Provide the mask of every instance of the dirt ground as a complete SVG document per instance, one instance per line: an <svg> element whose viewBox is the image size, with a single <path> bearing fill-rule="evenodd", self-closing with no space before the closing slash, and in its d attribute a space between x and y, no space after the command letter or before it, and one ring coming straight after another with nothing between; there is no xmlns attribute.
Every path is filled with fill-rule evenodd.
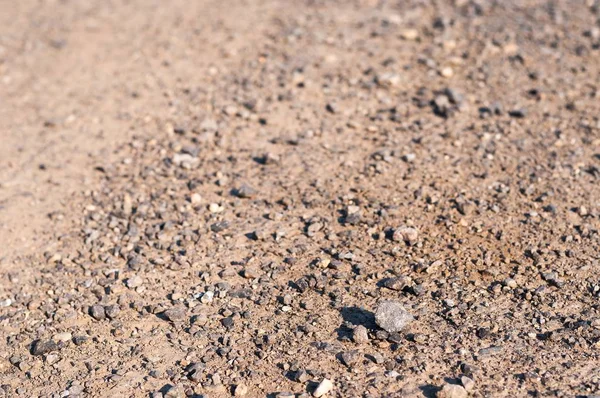
<svg viewBox="0 0 600 398"><path fill-rule="evenodd" d="M592 0L538 1L238 0L0 0L0 397L455 397L600 397L600 93L600 2Z"/></svg>

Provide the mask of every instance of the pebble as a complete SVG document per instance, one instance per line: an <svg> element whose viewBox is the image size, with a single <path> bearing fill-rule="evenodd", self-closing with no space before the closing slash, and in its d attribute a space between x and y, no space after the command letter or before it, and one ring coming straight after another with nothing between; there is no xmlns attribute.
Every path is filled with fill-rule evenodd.
<svg viewBox="0 0 600 398"><path fill-rule="evenodd" d="M214 214L224 211L224 207L220 205L217 203L211 203L209 206L209 211Z"/></svg>
<svg viewBox="0 0 600 398"><path fill-rule="evenodd" d="M64 332L62 333L58 333L52 336L52 340L58 343L61 342L65 343L71 341L72 337L72 334L69 332Z"/></svg>
<svg viewBox="0 0 600 398"><path fill-rule="evenodd" d="M313 396L318 398L323 396L330 392L333 388L333 384L331 380L324 378L320 383L316 389L313 393Z"/></svg>
<svg viewBox="0 0 600 398"><path fill-rule="evenodd" d="M404 289L409 283L410 279L404 276L400 276L400 277L389 278L384 280L382 284L385 287L392 290L400 291Z"/></svg>
<svg viewBox="0 0 600 398"><path fill-rule="evenodd" d="M406 40L415 40L418 38L419 34L418 30L416 29L404 29L400 34L401 38L405 39Z"/></svg>
<svg viewBox="0 0 600 398"><path fill-rule="evenodd" d="M230 225L228 221L221 221L211 224L210 228L212 232L218 233L223 231L230 227L228 226Z"/></svg>
<svg viewBox="0 0 600 398"><path fill-rule="evenodd" d="M352 336L353 341L358 344L364 344L369 342L369 340L368 331L366 327L362 325L359 325L354 328Z"/></svg>
<svg viewBox="0 0 600 398"><path fill-rule="evenodd" d="M185 398L186 396L185 392L183 388L179 386L173 386L168 389L168 391L164 394L164 398Z"/></svg>
<svg viewBox="0 0 600 398"><path fill-rule="evenodd" d="M257 193L256 189L255 189L250 186L246 184L244 184L239 187L235 193L240 198L250 198L254 197Z"/></svg>
<svg viewBox="0 0 600 398"><path fill-rule="evenodd" d="M400 303L392 301L381 301L376 309L375 318L376 322L381 328L390 333L400 331L406 327L410 323L415 319Z"/></svg>
<svg viewBox="0 0 600 398"><path fill-rule="evenodd" d="M106 316L110 319L115 319L118 315L120 313L120 309L119 305L115 305L110 305L105 307L105 312Z"/></svg>
<svg viewBox="0 0 600 398"><path fill-rule="evenodd" d="M438 390L437 397L440 398L465 398L468 396L468 392L461 386L453 384L445 384L439 392Z"/></svg>
<svg viewBox="0 0 600 398"><path fill-rule="evenodd" d="M461 379L461 383L466 391L469 392L473 391L475 388L475 384L474 380L466 376L462 376Z"/></svg>
<svg viewBox="0 0 600 398"><path fill-rule="evenodd" d="M248 387L244 384L238 384L235 388L234 392L234 396L237 397L242 397L247 395L248 391Z"/></svg>
<svg viewBox="0 0 600 398"><path fill-rule="evenodd" d="M394 230L393 236L393 240L397 242L403 241L411 245L417 241L418 237L418 230L414 228L406 226L402 226Z"/></svg>
<svg viewBox="0 0 600 398"><path fill-rule="evenodd" d="M449 78L453 76L454 74L454 72L452 68L450 67L445 67L440 70L440 74L442 77Z"/></svg>
<svg viewBox="0 0 600 398"><path fill-rule="evenodd" d="M191 194L190 201L192 205L197 205L201 203L202 199L201 195L197 193Z"/></svg>
<svg viewBox="0 0 600 398"><path fill-rule="evenodd" d="M38 340L33 343L31 353L35 356L39 356L53 351L57 351L59 348L58 344L52 340Z"/></svg>
<svg viewBox="0 0 600 398"><path fill-rule="evenodd" d="M134 289L142 285L144 281L143 280L140 276L136 275L135 275L130 278L128 278L126 282L126 286L131 289Z"/></svg>
<svg viewBox="0 0 600 398"><path fill-rule="evenodd" d="M186 317L186 311L184 308L180 307L175 307L164 311L164 315L169 321L174 322L179 322L183 321Z"/></svg>
<svg viewBox="0 0 600 398"><path fill-rule="evenodd" d="M93 305L92 307L91 305L89 312L92 317L97 320L104 320L106 317L105 310L103 306L101 305Z"/></svg>

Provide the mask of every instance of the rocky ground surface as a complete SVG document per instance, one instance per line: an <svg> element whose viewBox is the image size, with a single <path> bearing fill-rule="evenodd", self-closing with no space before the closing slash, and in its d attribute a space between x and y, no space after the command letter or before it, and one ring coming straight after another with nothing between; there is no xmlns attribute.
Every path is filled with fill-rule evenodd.
<svg viewBox="0 0 600 398"><path fill-rule="evenodd" d="M235 2L205 1L31 1L4 3L0 39L1 161L0 178L0 396L47 397L456 397L592 397L600 394L600 202L600 3L593 1L295 1L251 0Z"/></svg>

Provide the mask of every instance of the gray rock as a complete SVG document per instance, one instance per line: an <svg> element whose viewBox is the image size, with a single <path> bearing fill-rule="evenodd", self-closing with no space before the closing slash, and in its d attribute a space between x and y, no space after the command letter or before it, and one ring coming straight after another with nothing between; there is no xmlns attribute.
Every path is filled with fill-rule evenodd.
<svg viewBox="0 0 600 398"><path fill-rule="evenodd" d="M106 317L105 310L103 306L101 305L93 305L92 307L91 305L89 312L92 317L97 320L104 320Z"/></svg>
<svg viewBox="0 0 600 398"><path fill-rule="evenodd" d="M54 341L53 340L49 340L41 341L43 340L39 340L33 343L31 353L35 356L37 356L45 354L53 351L57 351L59 348L58 344Z"/></svg>
<svg viewBox="0 0 600 398"><path fill-rule="evenodd" d="M354 328L352 336L353 341L358 344L362 344L367 343L369 342L368 331L366 327L362 325L359 325Z"/></svg>
<svg viewBox="0 0 600 398"><path fill-rule="evenodd" d="M376 310L375 317L376 323L383 329L390 333L399 331L406 327L406 326L415 319L400 303L391 301L381 301Z"/></svg>
<svg viewBox="0 0 600 398"><path fill-rule="evenodd" d="M461 386L453 384L447 384L435 395L439 398L465 398L468 396L468 392Z"/></svg>
<svg viewBox="0 0 600 398"><path fill-rule="evenodd" d="M178 322L183 321L186 317L186 312L184 308L179 307L175 307L167 310L164 312L164 316L169 320L172 322Z"/></svg>

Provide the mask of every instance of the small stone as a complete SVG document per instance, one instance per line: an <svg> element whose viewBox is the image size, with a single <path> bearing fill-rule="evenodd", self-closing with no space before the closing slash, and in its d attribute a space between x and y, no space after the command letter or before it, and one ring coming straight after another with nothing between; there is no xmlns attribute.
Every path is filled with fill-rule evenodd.
<svg viewBox="0 0 600 398"><path fill-rule="evenodd" d="M164 311L163 315L170 321L173 322L179 322L183 321L186 317L186 311L184 308L180 307L175 307Z"/></svg>
<svg viewBox="0 0 600 398"><path fill-rule="evenodd" d="M169 388L169 390L164 394L164 398L186 398L186 396L185 392L183 388L179 386L173 386Z"/></svg>
<svg viewBox="0 0 600 398"><path fill-rule="evenodd" d="M415 319L400 303L391 301L381 301L376 309L375 318L376 322L381 328L390 333L400 331Z"/></svg>
<svg viewBox="0 0 600 398"><path fill-rule="evenodd" d="M265 165L272 165L277 164L281 161L280 160L279 156L272 153L265 153L260 159L260 163L264 164Z"/></svg>
<svg viewBox="0 0 600 398"><path fill-rule="evenodd" d="M352 336L353 341L358 344L364 344L369 342L369 340L368 331L366 327L362 325L359 325L354 328Z"/></svg>
<svg viewBox="0 0 600 398"><path fill-rule="evenodd" d="M64 332L62 333L58 333L52 336L52 340L58 343L62 342L65 343L69 342L72 338L72 334L68 332Z"/></svg>
<svg viewBox="0 0 600 398"><path fill-rule="evenodd" d="M210 228L212 232L218 233L223 231L230 227L228 226L230 225L228 221L221 221L211 224Z"/></svg>
<svg viewBox="0 0 600 398"><path fill-rule="evenodd" d="M302 369L297 371L294 377L294 379L296 382L303 383L307 382L310 378L310 376L306 370L305 370Z"/></svg>
<svg viewBox="0 0 600 398"><path fill-rule="evenodd" d="M514 279L510 278L507 278L503 281L503 285L512 289L514 289L518 287L518 285L516 281Z"/></svg>
<svg viewBox="0 0 600 398"><path fill-rule="evenodd" d="M197 205L201 203L202 199L201 195L197 193L191 194L190 201L192 205Z"/></svg>
<svg viewBox="0 0 600 398"><path fill-rule="evenodd" d="M47 363L50 365L57 363L60 359L60 356L57 354L53 353L49 353L45 358L46 363Z"/></svg>
<svg viewBox="0 0 600 398"><path fill-rule="evenodd" d="M400 276L400 277L389 278L384 280L382 284L385 287L392 290L400 291L402 290L409 284L410 280L408 277L404 276Z"/></svg>
<svg viewBox="0 0 600 398"><path fill-rule="evenodd" d="M130 278L128 278L126 282L126 286L131 289L134 289L140 286L145 282L143 280L140 276L136 275L135 275Z"/></svg>
<svg viewBox="0 0 600 398"><path fill-rule="evenodd" d="M357 362L359 358L359 354L358 351L350 351L342 352L339 357L340 360L345 366L349 367L353 367Z"/></svg>
<svg viewBox="0 0 600 398"><path fill-rule="evenodd" d="M79 346L87 342L88 338L88 337L83 335L73 336L73 343L77 346Z"/></svg>
<svg viewBox="0 0 600 398"><path fill-rule="evenodd" d="M245 396L248 392L248 387L244 384L239 384L235 387L234 392L234 396L236 397L240 397Z"/></svg>
<svg viewBox="0 0 600 398"><path fill-rule="evenodd" d="M509 116L513 117L514 118L525 118L527 113L525 109L513 109L508 112Z"/></svg>
<svg viewBox="0 0 600 398"><path fill-rule="evenodd" d="M393 240L397 242L403 241L411 245L413 245L417 241L418 237L418 230L414 228L406 226L402 226L394 230L393 236Z"/></svg>
<svg viewBox="0 0 600 398"><path fill-rule="evenodd" d="M294 398L297 396L294 393L290 392L281 392L276 395L276 398Z"/></svg>
<svg viewBox="0 0 600 398"><path fill-rule="evenodd" d="M209 291L205 293L204 293L200 299L201 302L205 304L208 304L212 302L214 298L214 293L215 292Z"/></svg>
<svg viewBox="0 0 600 398"><path fill-rule="evenodd" d="M257 193L255 189L250 186L246 184L242 184L236 191L235 194L240 198L250 198L254 197Z"/></svg>
<svg viewBox="0 0 600 398"><path fill-rule="evenodd" d="M461 383L466 391L469 392L473 391L475 388L475 384L474 380L466 376L462 376L461 379Z"/></svg>
<svg viewBox="0 0 600 398"><path fill-rule="evenodd" d="M401 38L405 39L406 40L415 40L418 38L419 34L418 30L416 29L404 29L400 34Z"/></svg>
<svg viewBox="0 0 600 398"><path fill-rule="evenodd" d="M244 268L243 274L244 278L249 279L255 279L261 276L258 270L251 268L246 268L245 270Z"/></svg>
<svg viewBox="0 0 600 398"><path fill-rule="evenodd" d="M234 321L232 317L226 317L221 320L222 325L226 328L229 329L233 327L234 325Z"/></svg>
<svg viewBox="0 0 600 398"><path fill-rule="evenodd" d="M468 396L468 392L461 386L453 384L446 384L437 394L437 398L465 398Z"/></svg>
<svg viewBox="0 0 600 398"><path fill-rule="evenodd" d="M454 74L454 72L452 68L450 67L445 67L440 70L440 74L442 77L449 78L453 76Z"/></svg>
<svg viewBox="0 0 600 398"><path fill-rule="evenodd" d="M57 351L59 348L58 344L52 340L38 340L33 343L31 353L35 356L39 356L53 351Z"/></svg>
<svg viewBox="0 0 600 398"><path fill-rule="evenodd" d="M105 310L103 306L101 305L92 305L89 310L89 314L95 319L101 321L99 320L104 320L106 317Z"/></svg>
<svg viewBox="0 0 600 398"><path fill-rule="evenodd" d="M211 203L209 206L209 211L214 214L222 212L224 209L224 207L216 203Z"/></svg>
<svg viewBox="0 0 600 398"><path fill-rule="evenodd" d="M111 319L111 320L116 318L120 312L120 308L119 305L115 305L110 305L105 307L105 313L108 318Z"/></svg>
<svg viewBox="0 0 600 398"><path fill-rule="evenodd" d="M333 384L331 380L324 378L313 393L313 396L318 398L323 396L330 392L333 388Z"/></svg>

